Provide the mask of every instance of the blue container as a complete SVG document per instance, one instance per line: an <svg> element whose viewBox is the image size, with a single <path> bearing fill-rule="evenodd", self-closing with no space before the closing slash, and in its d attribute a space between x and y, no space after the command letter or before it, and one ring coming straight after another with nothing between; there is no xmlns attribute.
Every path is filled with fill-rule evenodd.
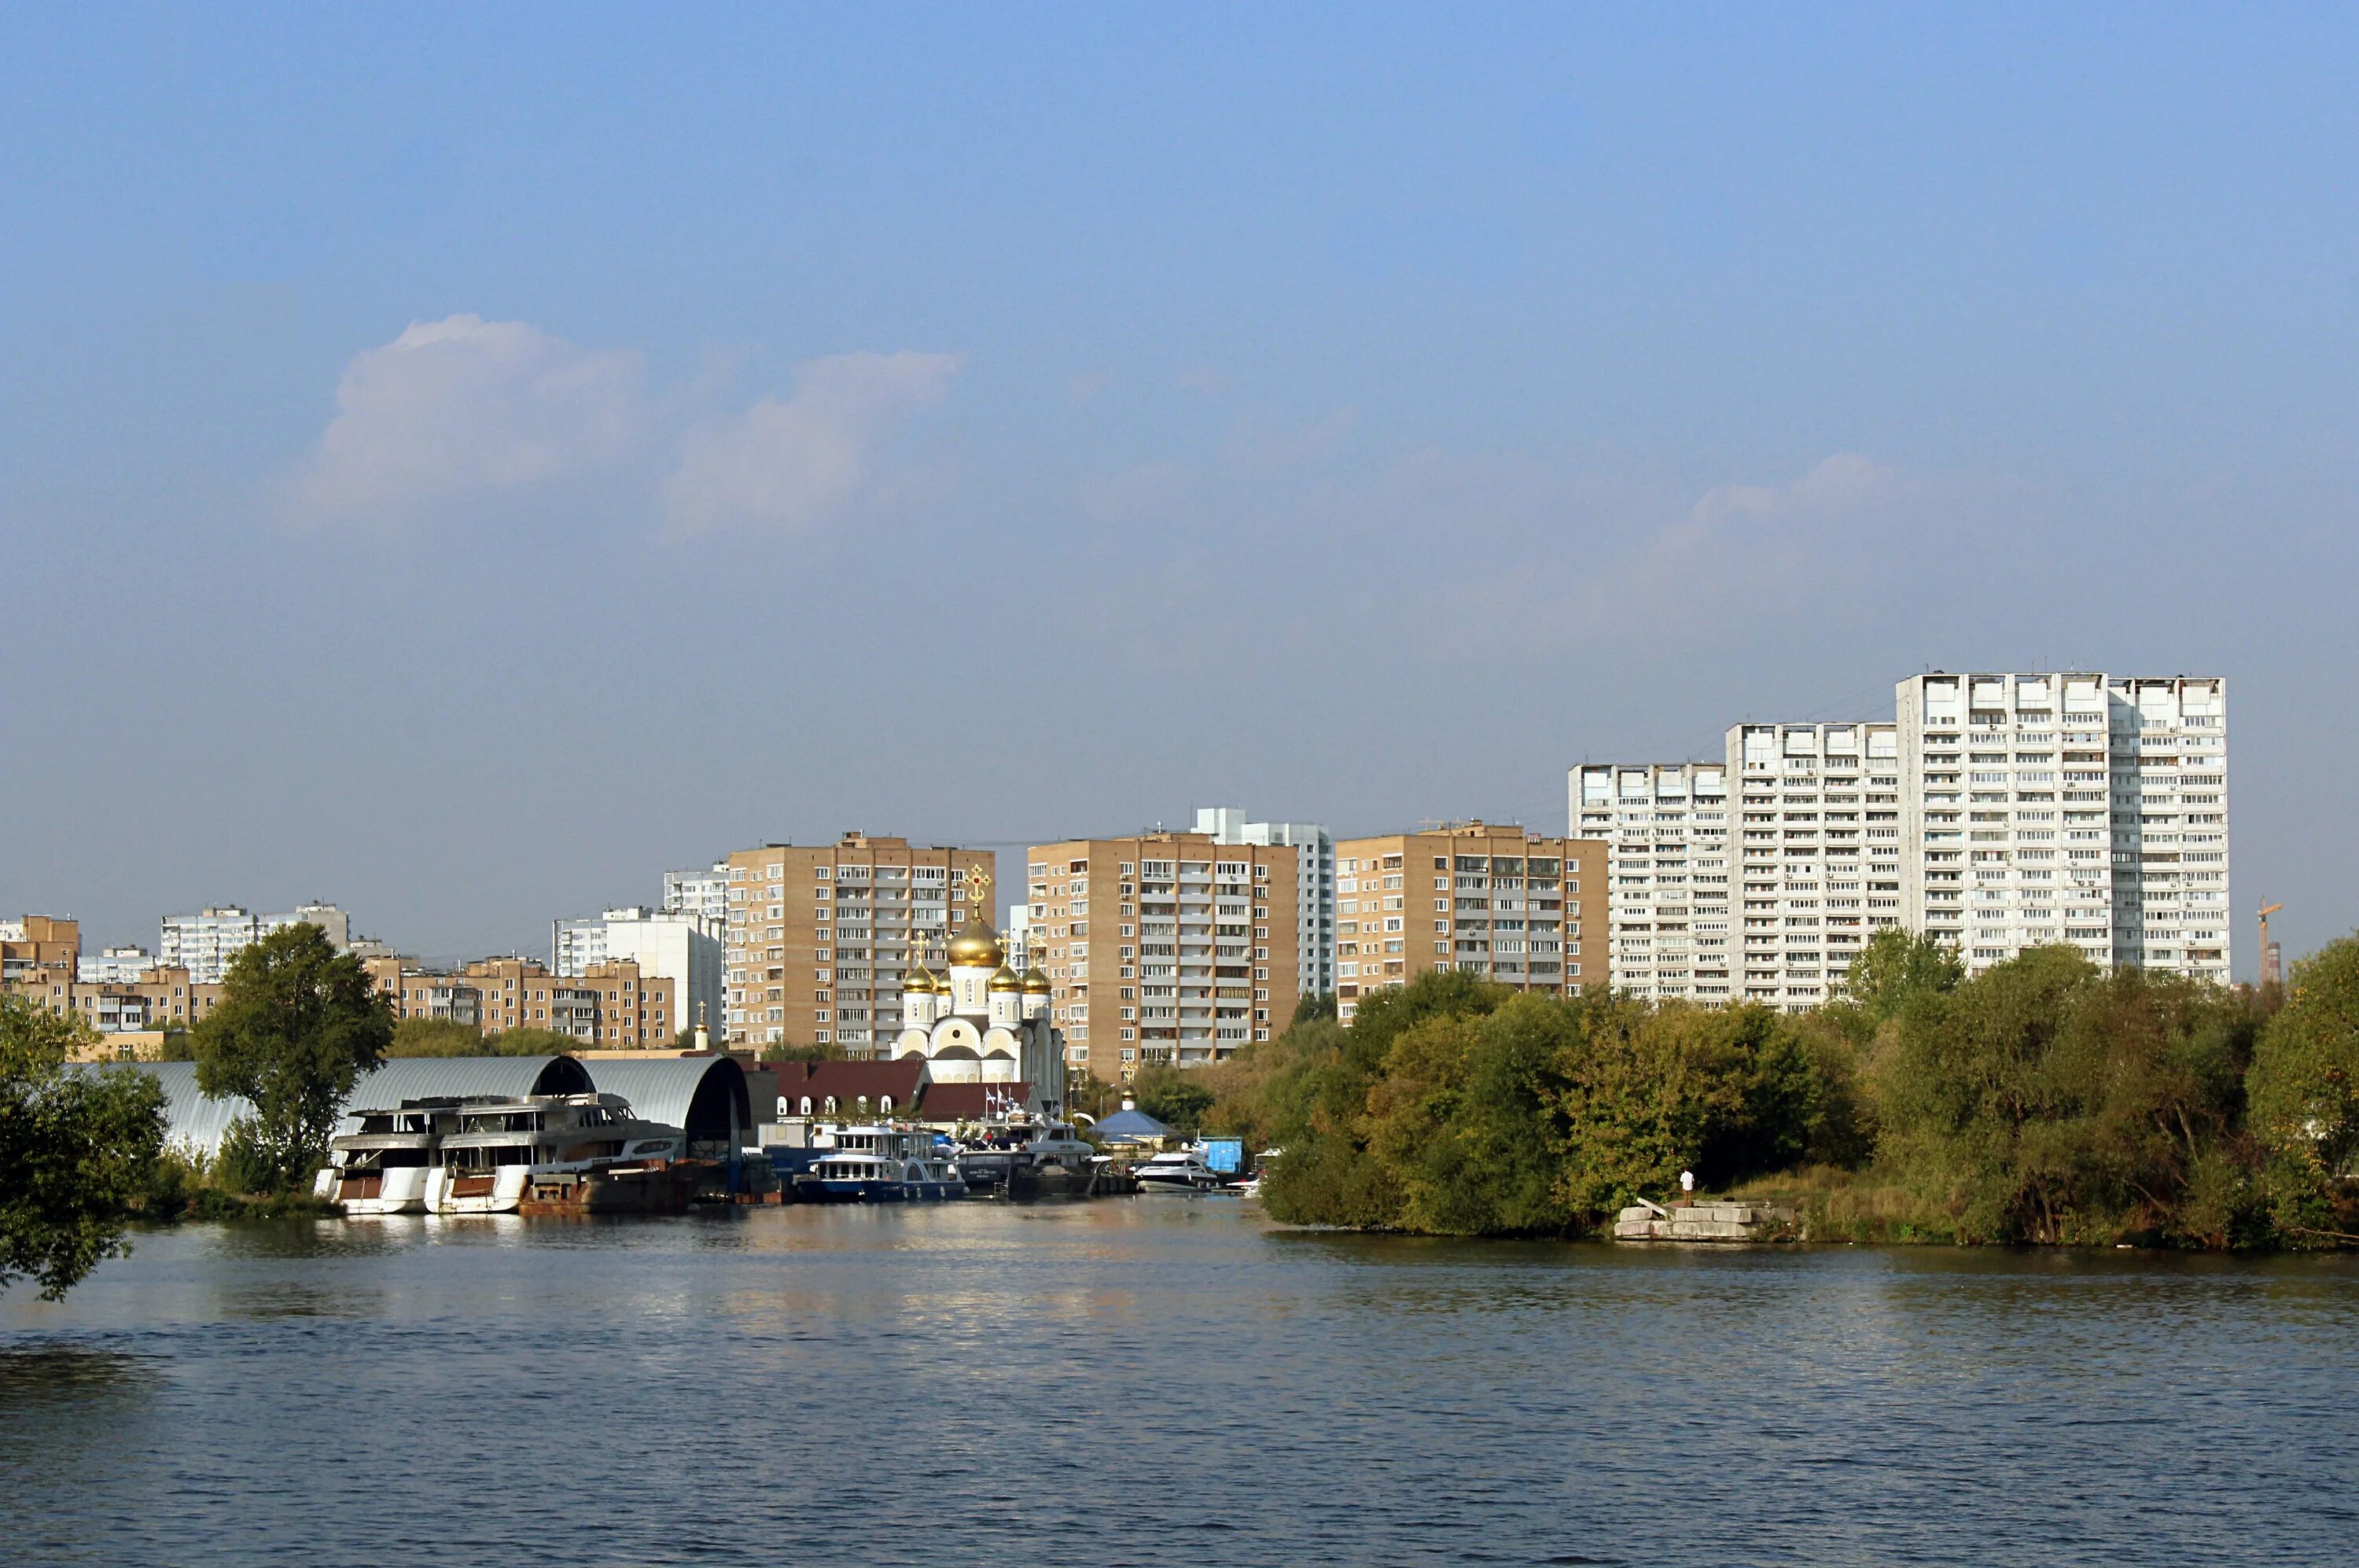
<svg viewBox="0 0 2359 1568"><path fill-rule="evenodd" d="M1209 1138L1204 1140L1204 1161L1207 1168L1215 1172L1234 1175L1242 1170L1243 1160L1242 1138Z"/></svg>

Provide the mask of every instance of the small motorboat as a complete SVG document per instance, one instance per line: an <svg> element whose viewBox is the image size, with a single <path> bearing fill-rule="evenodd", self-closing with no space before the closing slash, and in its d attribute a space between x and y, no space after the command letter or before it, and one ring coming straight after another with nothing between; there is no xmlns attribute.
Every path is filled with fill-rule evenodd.
<svg viewBox="0 0 2359 1568"><path fill-rule="evenodd" d="M1140 1182L1140 1192L1220 1192L1227 1188L1227 1178L1206 1166L1201 1153L1192 1149L1157 1154L1132 1168L1132 1175Z"/></svg>

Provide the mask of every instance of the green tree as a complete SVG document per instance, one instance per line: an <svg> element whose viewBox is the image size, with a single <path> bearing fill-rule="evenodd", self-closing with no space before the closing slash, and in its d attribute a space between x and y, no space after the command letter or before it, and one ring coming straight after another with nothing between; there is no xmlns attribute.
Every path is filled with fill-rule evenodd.
<svg viewBox="0 0 2359 1568"><path fill-rule="evenodd" d="M845 1060L842 1046L832 1042L800 1044L779 1040L767 1043L763 1049L759 1060L767 1062L816 1062Z"/></svg>
<svg viewBox="0 0 2359 1568"><path fill-rule="evenodd" d="M1179 1131L1192 1133L1199 1129L1216 1098L1213 1089L1204 1081L1202 1069L1182 1068L1168 1063L1147 1063L1139 1067L1129 1086L1137 1109Z"/></svg>
<svg viewBox="0 0 2359 1568"><path fill-rule="evenodd" d="M388 1058L468 1057L488 1054L484 1037L477 1027L452 1020L413 1017L397 1020L386 1053Z"/></svg>
<svg viewBox="0 0 2359 1568"><path fill-rule="evenodd" d="M1430 1018L1486 1015L1513 993L1461 972L1434 972L1403 987L1380 990L1360 1001L1351 1028L1318 1018L1288 1031L1263 1089L1262 1134L1286 1151L1271 1171L1262 1196L1270 1214L1288 1223L1330 1224L1362 1228L1398 1228L1407 1201L1395 1163L1367 1154L1371 1091L1384 1075L1386 1061L1396 1040Z"/></svg>
<svg viewBox="0 0 2359 1568"><path fill-rule="evenodd" d="M1584 1029L1557 1053L1554 1100L1569 1129L1560 1179L1563 1200L1575 1214L1597 1218L1644 1197L1675 1192L1680 1172L1692 1170L1702 1186L1716 1187L1797 1163L1809 1148L1820 1098L1810 1054L1784 1018L1756 1005L1712 1010L1677 1003L1653 1007L1619 998L1588 1003Z"/></svg>
<svg viewBox="0 0 2359 1568"><path fill-rule="evenodd" d="M2347 1179L2359 1157L2359 936L2332 942L2293 969L2284 1004L2261 1030L2249 1079L2251 1130L2262 1154L2272 1215L2277 1229L2292 1246L2314 1246L2353 1229L2353 1217L2343 1213Z"/></svg>
<svg viewBox="0 0 2359 1568"><path fill-rule="evenodd" d="M1936 937L1888 927L1877 931L1852 959L1843 985L1845 996L1877 1023L1897 1014L1913 995L1950 993L1965 980L1964 964L1957 948Z"/></svg>
<svg viewBox="0 0 2359 1568"><path fill-rule="evenodd" d="M92 1037L86 1022L56 1016L17 996L0 996L0 1290L22 1276L38 1279L44 1299L58 1300L103 1259L128 1250L123 1238L129 1204L144 1192L161 1149L165 1127L163 1094L154 1075L121 1069L83 1074L64 1068L72 1048Z"/></svg>
<svg viewBox="0 0 2359 1568"><path fill-rule="evenodd" d="M1338 1018L1338 1000L1332 993L1321 993L1299 997L1288 1027L1293 1028L1321 1021L1335 1021Z"/></svg>
<svg viewBox="0 0 2359 1568"><path fill-rule="evenodd" d="M229 967L219 1005L192 1030L199 1087L213 1096L243 1095L255 1109L233 1127L223 1148L224 1167L241 1185L255 1191L287 1191L307 1181L324 1159L335 1119L359 1074L381 1063L396 1030L390 1003L375 990L359 960L335 951L320 927L305 923L280 930L241 951Z"/></svg>

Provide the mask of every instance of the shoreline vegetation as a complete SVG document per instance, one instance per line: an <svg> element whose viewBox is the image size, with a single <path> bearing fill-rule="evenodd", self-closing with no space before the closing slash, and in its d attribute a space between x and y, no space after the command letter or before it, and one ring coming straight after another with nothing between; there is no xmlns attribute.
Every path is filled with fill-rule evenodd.
<svg viewBox="0 0 2359 1568"><path fill-rule="evenodd" d="M1451 973L1364 998L1350 1029L1334 1022L1332 1003L1307 1002L1285 1034L1208 1069L1142 1069L1136 1088L1140 1107L1175 1126L1243 1136L1253 1149L1277 1149L1262 1192L1266 1212L1283 1223L1421 1235L1577 1237L1604 1234L1621 1207L1677 1194L1681 1171L1694 1171L1701 1192L1794 1206L1810 1241L2123 1247L2230 1250L2344 1248L2359 1235L2359 937L2334 942L2298 968L2288 986L2248 993L2132 969L2101 970L2071 948L2037 949L1968 979L1951 950L1898 931L1880 932L1854 963L1850 996L1810 1014L1519 993Z"/></svg>

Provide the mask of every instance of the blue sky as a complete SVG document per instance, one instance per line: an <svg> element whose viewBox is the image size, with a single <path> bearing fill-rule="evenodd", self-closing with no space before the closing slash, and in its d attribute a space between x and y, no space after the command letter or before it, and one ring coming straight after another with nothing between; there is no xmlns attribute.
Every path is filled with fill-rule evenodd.
<svg viewBox="0 0 2359 1568"><path fill-rule="evenodd" d="M759 841L864 830L984 844L1133 829L1216 800L1362 832L1476 813L1560 829L1569 763L1709 755L1737 719L1875 716L1918 669L2080 667L2229 677L2236 905L2280 897L2292 952L2359 926L2350 806L2359 286L2353 13L2332 8L1256 8L516 7L11 8L0 22L0 907L80 913L95 939L150 941L164 909L335 898L366 928L433 955L545 943L549 917L652 896L660 869Z"/></svg>

